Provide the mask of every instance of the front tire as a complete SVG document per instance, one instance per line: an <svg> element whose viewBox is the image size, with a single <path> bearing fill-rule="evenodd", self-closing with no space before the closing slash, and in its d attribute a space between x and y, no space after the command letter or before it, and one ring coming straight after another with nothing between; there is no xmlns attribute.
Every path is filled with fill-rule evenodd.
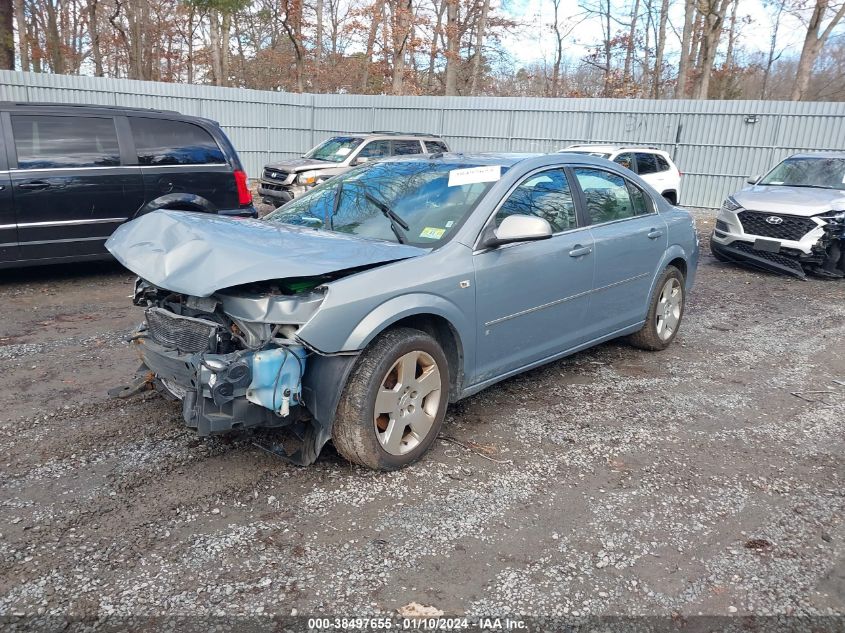
<svg viewBox="0 0 845 633"><path fill-rule="evenodd" d="M673 341L677 334L683 316L685 305L685 282L684 277L680 270L673 266L668 266L663 273L655 286L655 290L650 302L646 321L642 329L629 337L629 341L633 346L650 351L658 351L666 349Z"/></svg>
<svg viewBox="0 0 845 633"><path fill-rule="evenodd" d="M449 370L446 358L437 341L427 334L415 329L401 327L386 331L366 348L358 360L341 396L332 433L335 449L349 461L377 470L396 470L417 461L431 446L439 433L446 412L449 390Z"/></svg>

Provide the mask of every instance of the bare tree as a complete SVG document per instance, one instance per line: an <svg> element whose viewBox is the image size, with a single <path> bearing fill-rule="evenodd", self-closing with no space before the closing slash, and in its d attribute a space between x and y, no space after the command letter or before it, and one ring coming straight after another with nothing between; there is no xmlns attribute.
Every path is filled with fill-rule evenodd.
<svg viewBox="0 0 845 633"><path fill-rule="evenodd" d="M814 65L822 49L833 31L845 15L845 2L838 5L833 4L828 0L815 0L815 4L807 26L807 30L797 68L796 76L791 95L791 100L796 101L803 99L807 90Z"/></svg>

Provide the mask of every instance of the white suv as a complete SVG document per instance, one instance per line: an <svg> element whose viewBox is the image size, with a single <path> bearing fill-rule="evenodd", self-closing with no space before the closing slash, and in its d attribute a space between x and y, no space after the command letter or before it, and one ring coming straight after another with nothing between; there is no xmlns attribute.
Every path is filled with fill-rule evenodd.
<svg viewBox="0 0 845 633"><path fill-rule="evenodd" d="M574 145L558 151L560 152L586 154L608 159L629 169L636 173L645 181L653 187L668 201L674 205L678 205L680 198L680 185L681 173L667 152L649 147L631 147L604 145L591 145Z"/></svg>

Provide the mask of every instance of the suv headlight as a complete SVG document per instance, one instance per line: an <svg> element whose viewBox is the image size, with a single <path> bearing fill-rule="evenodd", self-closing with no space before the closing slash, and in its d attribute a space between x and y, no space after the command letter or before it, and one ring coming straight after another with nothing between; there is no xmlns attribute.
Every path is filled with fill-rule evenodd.
<svg viewBox="0 0 845 633"><path fill-rule="evenodd" d="M728 196L725 200L722 205L721 210L733 212L743 208L732 196Z"/></svg>
<svg viewBox="0 0 845 633"><path fill-rule="evenodd" d="M301 185L312 185L316 183L317 173L318 172L312 171L301 172L297 177L297 183Z"/></svg>

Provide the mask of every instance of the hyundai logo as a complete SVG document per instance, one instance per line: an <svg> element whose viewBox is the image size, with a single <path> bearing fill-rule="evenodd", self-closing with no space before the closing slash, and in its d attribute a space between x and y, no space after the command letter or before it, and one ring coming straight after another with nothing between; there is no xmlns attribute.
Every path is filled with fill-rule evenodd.
<svg viewBox="0 0 845 633"><path fill-rule="evenodd" d="M773 225L778 225L783 223L783 218L776 216L770 216L766 218L766 222Z"/></svg>

